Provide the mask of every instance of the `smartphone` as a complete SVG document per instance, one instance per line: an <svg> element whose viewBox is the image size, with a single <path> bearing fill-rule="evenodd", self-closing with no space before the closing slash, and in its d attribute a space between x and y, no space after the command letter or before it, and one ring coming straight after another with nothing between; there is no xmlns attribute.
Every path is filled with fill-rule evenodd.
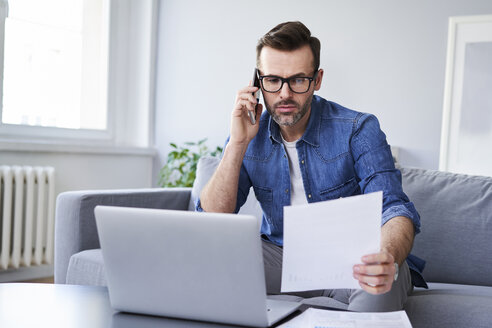
<svg viewBox="0 0 492 328"><path fill-rule="evenodd" d="M247 111L252 125L256 124L256 107L257 106L258 106L259 98L260 86L260 82L258 77L259 73L257 68L255 68L254 71L254 75L252 80L253 82L253 86L257 87L259 88L257 92L252 94L255 96L258 104L255 106L255 111Z"/></svg>

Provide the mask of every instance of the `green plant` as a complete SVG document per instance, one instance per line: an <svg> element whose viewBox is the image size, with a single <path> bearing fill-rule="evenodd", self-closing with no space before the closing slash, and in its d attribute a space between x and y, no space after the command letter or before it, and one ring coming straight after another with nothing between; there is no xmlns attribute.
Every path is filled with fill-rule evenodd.
<svg viewBox="0 0 492 328"><path fill-rule="evenodd" d="M209 149L205 143L207 140L206 138L196 142L185 142L183 146L179 146L174 143L170 143L170 146L174 149L168 153L167 161L160 171L158 184L162 187L192 187L196 176L197 163L200 157L207 155L217 157L222 153L222 148L218 146L213 151Z"/></svg>

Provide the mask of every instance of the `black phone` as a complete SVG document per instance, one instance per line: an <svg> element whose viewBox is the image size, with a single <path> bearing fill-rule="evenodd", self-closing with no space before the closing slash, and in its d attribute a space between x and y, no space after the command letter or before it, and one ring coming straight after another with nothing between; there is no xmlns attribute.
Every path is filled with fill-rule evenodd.
<svg viewBox="0 0 492 328"><path fill-rule="evenodd" d="M256 107L258 105L259 99L259 94L260 90L256 91L258 92L253 93L253 96L255 96L257 101L257 105L255 106L255 111L248 111L248 114L252 125L253 123L253 126L256 122ZM254 70L254 75L252 80L253 82L253 86L260 88L259 73L258 69L256 67Z"/></svg>

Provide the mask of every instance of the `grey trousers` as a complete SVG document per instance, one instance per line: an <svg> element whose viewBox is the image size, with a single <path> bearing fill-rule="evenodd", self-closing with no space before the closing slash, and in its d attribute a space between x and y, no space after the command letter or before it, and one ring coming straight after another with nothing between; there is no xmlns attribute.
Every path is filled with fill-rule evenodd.
<svg viewBox="0 0 492 328"><path fill-rule="evenodd" d="M307 298L323 296L332 298L340 302L347 304L349 311L364 312L381 312L402 310L408 296L413 290L410 272L407 264L405 261L400 268L398 279L394 282L391 290L385 294L375 295L366 292L362 289L342 289L318 290L290 293L286 294ZM272 295L276 295L280 294L283 249L273 243L263 240L263 256L265 271L267 294Z"/></svg>

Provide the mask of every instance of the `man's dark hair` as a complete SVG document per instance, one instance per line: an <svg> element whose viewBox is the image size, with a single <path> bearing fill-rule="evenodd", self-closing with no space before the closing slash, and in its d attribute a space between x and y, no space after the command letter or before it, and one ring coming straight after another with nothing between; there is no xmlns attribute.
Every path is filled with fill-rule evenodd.
<svg viewBox="0 0 492 328"><path fill-rule="evenodd" d="M256 49L257 61L257 68L260 64L260 55L263 47L267 46L277 50L290 51L296 50L306 45L309 45L312 51L314 59L313 64L314 72L318 71L320 63L320 50L321 46L318 38L311 36L310 30L302 23L298 21L288 22L279 24L267 33L259 40Z"/></svg>

